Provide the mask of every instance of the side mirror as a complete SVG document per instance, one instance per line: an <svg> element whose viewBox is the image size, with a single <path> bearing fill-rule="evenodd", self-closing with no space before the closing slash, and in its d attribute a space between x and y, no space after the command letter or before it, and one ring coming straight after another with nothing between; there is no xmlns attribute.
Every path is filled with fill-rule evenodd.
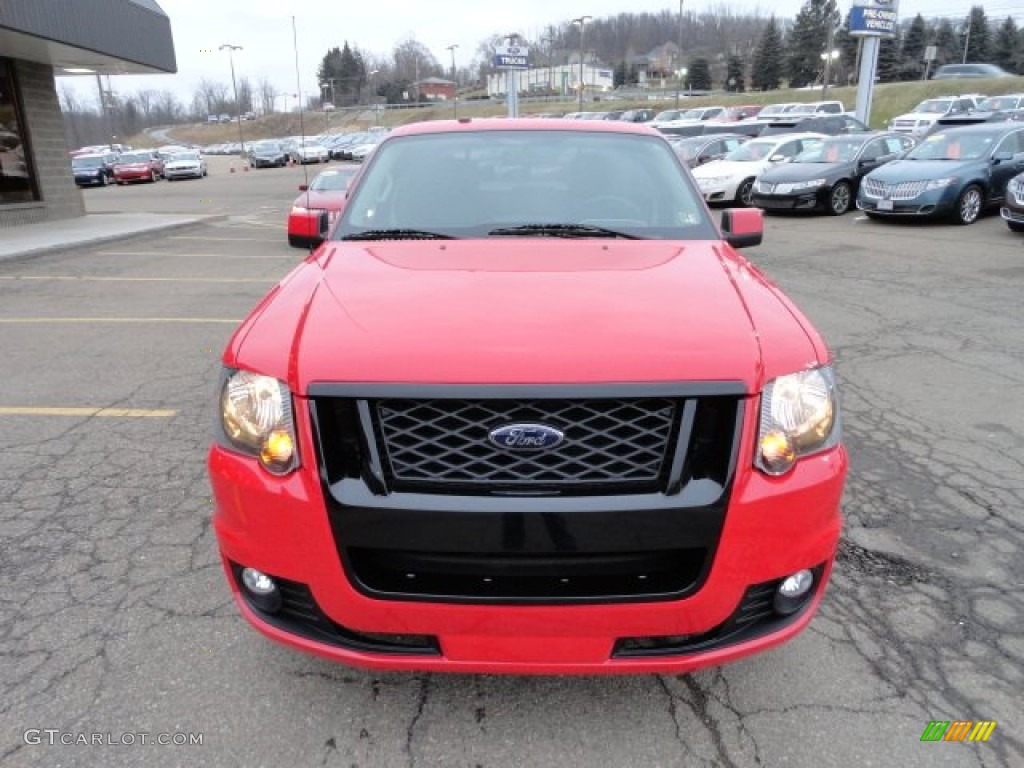
<svg viewBox="0 0 1024 768"><path fill-rule="evenodd" d="M785 156L780 154L776 154L769 158L769 162L778 163L782 162L786 160Z"/></svg>
<svg viewBox="0 0 1024 768"><path fill-rule="evenodd" d="M305 184L303 184L298 186L299 191L308 191L309 187Z"/></svg>
<svg viewBox="0 0 1024 768"><path fill-rule="evenodd" d="M761 244L763 237L763 213L761 209L755 208L733 208L722 211L721 228L723 237L728 244L734 248L752 247Z"/></svg>

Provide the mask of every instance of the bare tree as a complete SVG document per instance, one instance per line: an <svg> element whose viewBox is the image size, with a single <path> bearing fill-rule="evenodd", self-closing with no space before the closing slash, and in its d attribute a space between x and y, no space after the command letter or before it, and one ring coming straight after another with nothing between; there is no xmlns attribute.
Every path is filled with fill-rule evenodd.
<svg viewBox="0 0 1024 768"><path fill-rule="evenodd" d="M256 88L256 97L261 113L265 115L274 112L275 102L279 95L277 90L267 77L263 76L259 81Z"/></svg>

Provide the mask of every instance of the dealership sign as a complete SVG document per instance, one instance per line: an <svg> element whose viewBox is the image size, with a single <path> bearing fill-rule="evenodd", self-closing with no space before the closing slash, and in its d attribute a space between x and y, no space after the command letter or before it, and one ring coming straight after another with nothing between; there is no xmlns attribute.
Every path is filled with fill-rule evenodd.
<svg viewBox="0 0 1024 768"><path fill-rule="evenodd" d="M498 68L509 69L520 69L525 70L529 68L529 50L526 46L509 45L505 46L498 46L495 54L493 58L493 65Z"/></svg>
<svg viewBox="0 0 1024 768"><path fill-rule="evenodd" d="M898 29L898 0L855 0L850 13L850 34L856 36L879 36L892 37L896 36Z"/></svg>

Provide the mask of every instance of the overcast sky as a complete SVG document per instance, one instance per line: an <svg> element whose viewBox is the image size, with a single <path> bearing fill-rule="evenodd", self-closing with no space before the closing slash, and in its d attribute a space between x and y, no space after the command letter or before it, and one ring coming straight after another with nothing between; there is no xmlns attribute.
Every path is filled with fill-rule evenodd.
<svg viewBox="0 0 1024 768"><path fill-rule="evenodd" d="M282 94L297 92L292 30L292 14L296 22L301 86L306 96L317 94L315 71L326 50L347 40L365 52L387 55L401 42L412 37L427 47L446 68L451 66L447 46L457 43L456 62L461 68L474 61L479 43L496 33L518 32L528 37L537 35L549 24L559 25L583 14L603 18L623 12L678 10L679 4L671 0L452 0L295 0L285 3L278 0L157 0L171 20L178 66L178 75L112 77L111 86L121 93L147 88L172 90L187 106L201 78L230 82L228 55L217 50L222 43L244 46L234 54L236 74L248 76L254 86L265 75ZM760 11L761 15L795 16L804 0L684 0L686 11L725 6L737 11ZM965 16L972 0L900 0L901 18L915 14ZM1015 10L1021 0L990 0L984 3L991 17ZM95 100L95 82L92 77L76 81L75 90L87 99ZM839 0L844 14L852 1Z"/></svg>

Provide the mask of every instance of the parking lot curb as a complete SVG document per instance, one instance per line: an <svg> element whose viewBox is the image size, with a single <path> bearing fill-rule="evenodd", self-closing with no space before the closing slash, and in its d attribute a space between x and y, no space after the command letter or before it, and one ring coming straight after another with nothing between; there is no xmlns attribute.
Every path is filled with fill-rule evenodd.
<svg viewBox="0 0 1024 768"><path fill-rule="evenodd" d="M211 214L192 217L175 221L155 223L151 225L129 231L112 233L108 235L92 235L79 239L72 237L63 242L55 242L42 246L29 248L9 253L0 253L0 262L19 261L79 247L88 247L130 239L135 237L195 226L200 224L228 220L229 214ZM99 217L105 214L90 214Z"/></svg>

